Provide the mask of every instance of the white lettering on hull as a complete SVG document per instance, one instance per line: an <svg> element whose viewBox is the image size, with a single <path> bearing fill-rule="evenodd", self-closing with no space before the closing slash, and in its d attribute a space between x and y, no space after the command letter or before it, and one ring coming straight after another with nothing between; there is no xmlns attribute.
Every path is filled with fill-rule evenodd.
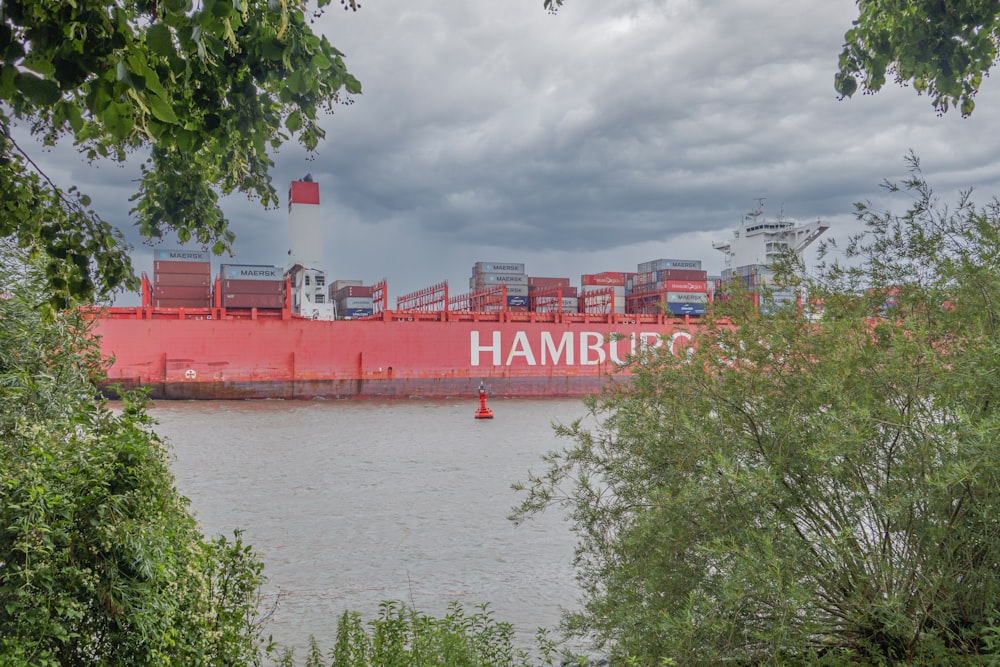
<svg viewBox="0 0 1000 667"><path fill-rule="evenodd" d="M494 330L488 340L482 340L479 331L470 331L470 363L472 367L522 364L527 366L556 367L593 366L607 363L622 364L638 352L667 346L671 353L677 354L690 345L692 338L690 333L682 331L675 332L668 336L655 332L643 332L627 334L613 333L609 335L594 331L564 332L557 341L551 332L545 330L534 340L524 330L518 330L505 348L502 332Z"/></svg>

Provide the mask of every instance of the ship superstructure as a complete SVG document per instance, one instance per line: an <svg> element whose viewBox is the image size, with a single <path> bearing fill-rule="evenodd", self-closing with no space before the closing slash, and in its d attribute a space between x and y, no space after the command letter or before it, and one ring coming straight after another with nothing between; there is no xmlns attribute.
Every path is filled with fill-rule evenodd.
<svg viewBox="0 0 1000 667"><path fill-rule="evenodd" d="M784 253L791 251L801 260L804 250L828 229L829 225L820 221L802 224L780 217L774 220L765 219L762 200L758 200L758 205L746 214L730 240L713 243L713 248L725 254L725 263L722 278L723 282L740 279L749 287L768 284L773 276L772 265Z"/></svg>
<svg viewBox="0 0 1000 667"><path fill-rule="evenodd" d="M291 182L288 199L289 263L287 271L289 282L291 309L293 313L314 320L333 320L336 315L333 302L329 299L326 273L322 265L323 257L323 227L321 218L319 185L307 174L303 179Z"/></svg>

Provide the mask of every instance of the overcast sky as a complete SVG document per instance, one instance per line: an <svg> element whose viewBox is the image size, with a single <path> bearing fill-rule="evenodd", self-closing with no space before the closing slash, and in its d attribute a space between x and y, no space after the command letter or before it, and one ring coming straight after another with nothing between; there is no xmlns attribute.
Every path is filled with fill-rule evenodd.
<svg viewBox="0 0 1000 667"><path fill-rule="evenodd" d="M313 27L345 53L349 70L362 81L363 94L324 120L327 136L315 156L290 143L275 157L274 184L282 196L281 207L268 211L238 195L223 201L236 235L235 257L215 261L284 265L288 243L286 197L289 182L310 173L320 186L326 270L330 279L387 280L391 306L398 295L447 280L453 293L466 291L475 261L523 262L529 275L570 277L576 285L582 273L635 270L638 263L658 258L697 258L711 274L721 272L724 257L711 244L725 239L760 197L766 214L808 222L819 218L832 225L826 236L841 239L856 229L851 209L855 201L887 202L879 183L905 177L907 152L918 154L925 175L944 201L953 202L958 191L972 186L981 204L1000 192L997 138L1000 134L1000 81L986 79L971 119L952 113L937 117L927 98L891 83L879 94L838 101L832 83L844 35L857 11L855 0L571 0L556 16L544 12L541 0L444 1L422 0L369 0L355 14L334 3ZM152 273L152 248L139 243L127 215L136 166L91 165L49 165L61 186L77 185L90 194L103 217L124 229L134 245L135 270Z"/></svg>

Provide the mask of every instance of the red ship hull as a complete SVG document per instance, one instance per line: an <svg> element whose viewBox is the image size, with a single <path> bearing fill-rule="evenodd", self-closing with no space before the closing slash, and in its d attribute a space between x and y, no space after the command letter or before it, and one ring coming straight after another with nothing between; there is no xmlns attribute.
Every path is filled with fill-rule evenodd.
<svg viewBox="0 0 1000 667"><path fill-rule="evenodd" d="M263 317L255 312L236 316L220 308L195 310L110 309L97 316L94 329L103 352L112 362L107 373L108 386L148 387L154 399L280 399L421 397L436 398L475 396L482 381L492 396L525 397L565 397L593 394L609 383L628 379L628 357L644 346L685 347L695 323L658 316L611 316L603 318L557 314L546 317L533 313L498 313L430 315L426 313L387 313L377 319L346 321L314 321L293 316Z"/></svg>

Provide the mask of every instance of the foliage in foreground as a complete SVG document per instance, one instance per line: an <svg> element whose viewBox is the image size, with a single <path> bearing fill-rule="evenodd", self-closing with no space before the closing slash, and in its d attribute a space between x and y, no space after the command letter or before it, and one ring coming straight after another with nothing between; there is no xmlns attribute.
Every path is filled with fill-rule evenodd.
<svg viewBox="0 0 1000 667"><path fill-rule="evenodd" d="M260 664L264 653L256 611L263 566L237 533L234 540L202 538L183 498L174 489L166 448L153 431L140 397L125 397L124 410L115 415L97 398L92 379L99 357L78 314L44 318L36 305L46 297L38 274L4 247L0 259L0 417L0 609L0 664L13 666L236 665Z"/></svg>
<svg viewBox="0 0 1000 667"><path fill-rule="evenodd" d="M939 205L912 159L912 178L899 191L913 196L909 210L901 216L857 206L866 230L845 248L847 264L822 266L820 279L804 281L821 318L805 318L793 307L768 318L744 312L734 329L716 322L697 335L694 352L682 359L657 350L636 361L637 381L630 388L610 391L587 402L598 427L577 423L557 428L571 444L546 456L546 469L517 487L527 492L513 516L520 521L555 504L568 509L578 538L576 566L585 594L583 610L567 619L569 629L593 633L617 656L635 656L644 665L671 658L684 665L747 664L996 664L1000 567L1000 201L978 209L965 194L952 211Z"/></svg>
<svg viewBox="0 0 1000 667"><path fill-rule="evenodd" d="M0 6L0 237L11 237L42 255L53 304L60 307L71 297L85 302L118 287L133 277L127 249L119 233L90 208L90 198L73 187L65 191L39 169L22 137L29 132L47 147L67 136L86 159L122 162L139 152L145 158L132 212L143 237L156 240L172 229L182 243L191 240L219 254L229 249L234 237L218 204L219 194L241 192L270 206L278 201L269 173L272 151L294 136L310 152L325 135L318 116L345 96L361 93L360 83L347 71L342 53L311 29L311 22L332 1L212 0L121 1L117 0L5 0ZM341 5L358 9L355 0L342 0Z"/></svg>
<svg viewBox="0 0 1000 667"><path fill-rule="evenodd" d="M532 664L526 651L514 647L514 628L508 623L496 621L487 605L480 605L474 613L468 615L460 604L452 602L448 613L440 618L431 617L399 603L386 601L382 603L378 617L366 624L357 612L344 612L338 622L335 644L325 660L316 638L312 638L304 667L431 667L438 666L461 667L527 667ZM552 665L557 655L553 645L540 630L538 638L539 654L544 665ZM285 649L278 663L279 667L293 667L296 663L292 649Z"/></svg>

